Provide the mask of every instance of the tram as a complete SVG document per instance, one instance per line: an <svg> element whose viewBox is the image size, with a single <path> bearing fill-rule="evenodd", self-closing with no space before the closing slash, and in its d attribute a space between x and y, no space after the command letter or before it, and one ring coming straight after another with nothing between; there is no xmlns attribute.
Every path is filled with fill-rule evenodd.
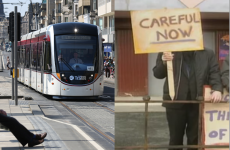
<svg viewBox="0 0 230 150"><path fill-rule="evenodd" d="M20 42L19 40L17 49L18 55L18 62L19 76L18 81L32 88L37 91L46 95L51 95L54 99L80 97L91 97L95 98L103 94L104 87L103 86L104 82L103 77L103 53L102 42L103 42L101 30L98 26L89 24L74 22L69 22L65 23L62 23L50 25L49 26L22 36Z"/></svg>

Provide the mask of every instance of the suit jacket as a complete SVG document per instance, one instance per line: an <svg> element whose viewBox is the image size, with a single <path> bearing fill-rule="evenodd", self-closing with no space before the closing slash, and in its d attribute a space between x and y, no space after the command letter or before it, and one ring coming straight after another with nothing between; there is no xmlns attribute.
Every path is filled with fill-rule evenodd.
<svg viewBox="0 0 230 150"><path fill-rule="evenodd" d="M223 88L221 82L221 78L218 63L214 54L213 51L207 50L203 50L199 51L195 51L194 56L194 70L196 86L196 95L197 93L195 100L203 100L203 86L206 85L211 85L212 89L213 90L222 92ZM189 85L181 84L180 85L181 80L181 76L183 61L183 57L182 52L176 52L172 54L174 54L173 65L174 80L175 96L175 100L186 100L186 97L182 96L181 97L181 92L179 89L187 88L185 87ZM171 100L171 99L169 95L168 80L167 73L167 65L163 64L162 57L163 53L159 53L156 61L156 65L153 69L153 73L155 77L159 79L163 79L166 78L164 85L163 92L163 100ZM168 103L164 103L163 106L168 107L174 107L176 108L180 105L171 105ZM185 86L183 87L179 87L179 85Z"/></svg>

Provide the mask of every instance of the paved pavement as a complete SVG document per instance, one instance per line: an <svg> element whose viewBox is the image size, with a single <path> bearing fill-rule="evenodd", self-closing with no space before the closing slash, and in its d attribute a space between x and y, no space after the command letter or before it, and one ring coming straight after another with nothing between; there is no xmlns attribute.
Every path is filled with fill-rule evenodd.
<svg viewBox="0 0 230 150"><path fill-rule="evenodd" d="M25 105L27 104L17 106L13 105L12 100L6 99L1 99L0 102L0 109L1 109L5 110L8 115L13 117L15 118L23 125L34 134L38 133L38 131L43 132L45 131L43 130L40 129L40 128L33 126L33 125L29 119L34 117L29 105ZM1 150L7 149L14 150L24 149L22 146L14 136L11 132L3 129L0 129L0 146ZM28 148L28 147L25 149L35 149L44 150L44 144L42 144L38 146L33 148ZM46 143L48 140L48 138L46 138Z"/></svg>
<svg viewBox="0 0 230 150"><path fill-rule="evenodd" d="M115 78L109 77L111 78L106 78L105 74L104 77L104 81L108 83L115 84Z"/></svg>
<svg viewBox="0 0 230 150"><path fill-rule="evenodd" d="M145 130L145 114L140 112L136 113L137 112L127 112L123 113L119 112L118 114L116 111L115 116L115 134L116 136L115 147L120 146L143 146L145 143L145 134L144 136ZM169 133L166 118L165 113L161 112L151 112L153 113L149 113L148 125L147 130L148 135L147 133L149 143L147 144L152 145L168 145L169 139ZM161 150L165 150L167 149L163 149Z"/></svg>

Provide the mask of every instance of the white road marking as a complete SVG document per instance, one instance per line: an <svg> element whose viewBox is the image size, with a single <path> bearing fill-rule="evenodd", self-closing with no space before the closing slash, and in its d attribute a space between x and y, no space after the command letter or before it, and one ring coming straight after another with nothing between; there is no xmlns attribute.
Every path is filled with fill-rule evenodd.
<svg viewBox="0 0 230 150"><path fill-rule="evenodd" d="M88 136L85 132L81 130L78 126L63 122L51 119L46 117L42 117L42 118L53 121L61 123L72 126L76 131L77 129L78 134L79 133L87 140L98 150L104 150L101 146Z"/></svg>

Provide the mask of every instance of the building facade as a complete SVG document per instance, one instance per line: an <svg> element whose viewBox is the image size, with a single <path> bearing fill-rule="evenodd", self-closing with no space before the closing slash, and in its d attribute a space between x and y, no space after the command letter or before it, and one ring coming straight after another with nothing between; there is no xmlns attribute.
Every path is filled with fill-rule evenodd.
<svg viewBox="0 0 230 150"><path fill-rule="evenodd" d="M0 0L0 21L4 20L5 16L4 9L4 5L1 3L3 3L2 0Z"/></svg>
<svg viewBox="0 0 230 150"><path fill-rule="evenodd" d="M121 0L115 0L115 14L116 40L116 74L116 96L124 96L128 95L137 96L149 95L158 99L158 100L162 98L163 92L163 87L164 79L161 80L154 78L152 70L156 63L157 53L145 54L134 54L134 46L133 41L131 21L130 12L132 10L146 10L168 8L168 9L181 8L187 8L191 7L200 9L204 43L204 47L205 47L215 52L220 64L220 66L223 60L220 56L221 52L219 46L220 48L220 42L223 37L228 36L229 38L229 0L215 1L217 0L204 0L201 2L196 0L193 2L197 2L197 6L187 6L187 3L184 3L180 0L165 0L164 3L158 0L127 1ZM229 44L229 39L228 42L226 40L226 44ZM129 76L132 75L132 78Z"/></svg>
<svg viewBox="0 0 230 150"><path fill-rule="evenodd" d="M73 6L71 7L73 7L72 11L73 17L73 22L78 22L78 8L79 0L74 0L73 2Z"/></svg>
<svg viewBox="0 0 230 150"><path fill-rule="evenodd" d="M41 4L39 9L41 10L38 12L40 17L39 16L38 22L39 20L39 28L41 28L45 27L45 23L46 11L46 1L43 1Z"/></svg>
<svg viewBox="0 0 230 150"><path fill-rule="evenodd" d="M62 22L62 18L61 20L62 16L62 0L55 0L55 23L61 23Z"/></svg>
<svg viewBox="0 0 230 150"><path fill-rule="evenodd" d="M78 22L90 23L90 0L79 0L78 5Z"/></svg>
<svg viewBox="0 0 230 150"><path fill-rule="evenodd" d="M104 51L106 56L113 58L115 57L114 48L115 33L114 22L114 0L98 0L98 27L99 25L102 31L102 35L105 40L104 43Z"/></svg>
<svg viewBox="0 0 230 150"><path fill-rule="evenodd" d="M21 19L21 35L25 35L25 34L29 33L29 14L27 10L22 18L21 16L22 21Z"/></svg>
<svg viewBox="0 0 230 150"><path fill-rule="evenodd" d="M98 0L90 0L90 24L98 25Z"/></svg>
<svg viewBox="0 0 230 150"><path fill-rule="evenodd" d="M0 44L3 43L8 42L9 39L8 32L9 21L8 18L2 18L2 20L0 22Z"/></svg>
<svg viewBox="0 0 230 150"><path fill-rule="evenodd" d="M47 1L46 2L46 9L45 7L46 11L45 11L46 13L44 18L45 20L45 25L43 26L47 26L51 24L54 24L56 20L56 15L55 17L56 13L56 10L57 12L55 5L56 7L56 0L49 0Z"/></svg>
<svg viewBox="0 0 230 150"><path fill-rule="evenodd" d="M38 30L40 28L39 23L40 13L39 15L40 11L40 5L42 4L38 3L34 3L32 4L33 8L32 7L33 16L31 22L32 22L31 26L31 30Z"/></svg>

